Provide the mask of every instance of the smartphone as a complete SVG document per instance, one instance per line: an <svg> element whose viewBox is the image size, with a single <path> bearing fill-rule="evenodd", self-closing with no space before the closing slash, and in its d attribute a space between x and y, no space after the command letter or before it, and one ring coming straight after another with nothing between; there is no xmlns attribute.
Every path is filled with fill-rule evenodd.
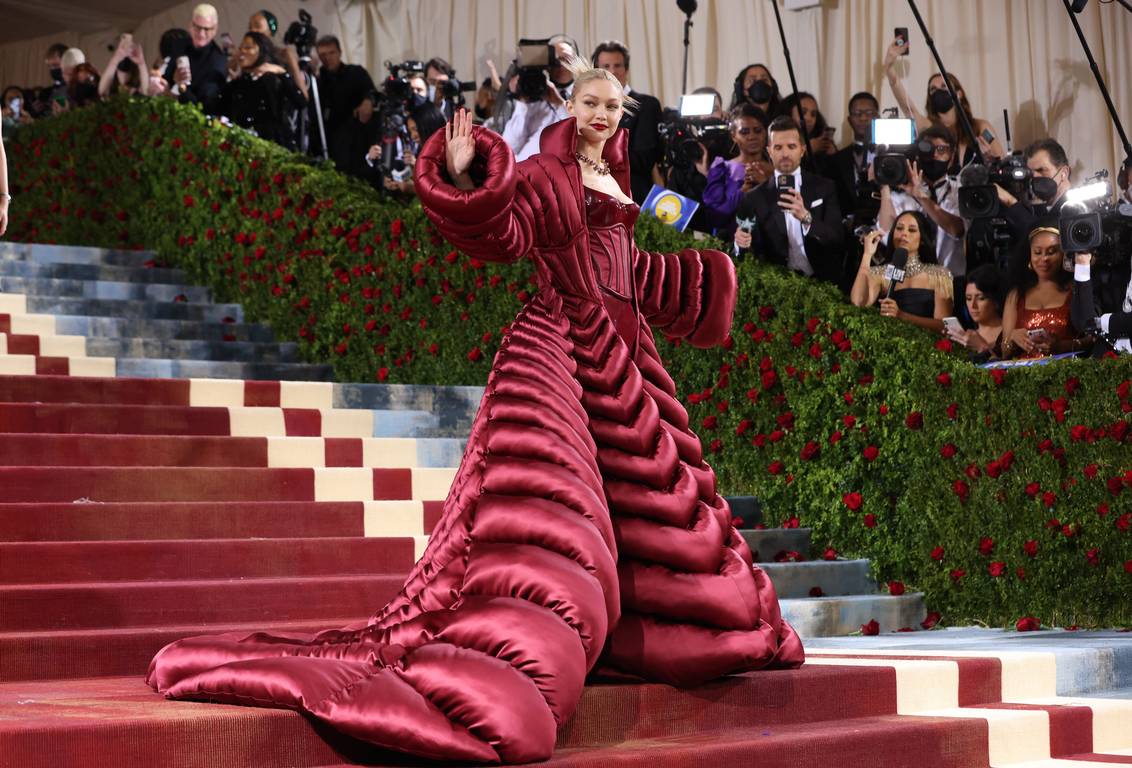
<svg viewBox="0 0 1132 768"><path fill-rule="evenodd" d="M963 327L957 317L944 317L943 321L946 330L950 333L956 335L961 335L964 331Z"/></svg>
<svg viewBox="0 0 1132 768"><path fill-rule="evenodd" d="M177 58L176 63L176 68L191 69L189 60L188 56L181 55Z"/></svg>
<svg viewBox="0 0 1132 768"><path fill-rule="evenodd" d="M894 31L895 42L901 47L908 46L910 48L908 33L908 29L904 27L897 27ZM906 56L909 54L909 50L905 50L901 55Z"/></svg>
<svg viewBox="0 0 1132 768"><path fill-rule="evenodd" d="M784 174L779 176L776 183L778 188L779 195L781 198L787 190L793 190L794 186L794 178L792 174Z"/></svg>
<svg viewBox="0 0 1132 768"><path fill-rule="evenodd" d="M836 132L836 128L832 126L829 126L824 129L824 136L832 141Z"/></svg>
<svg viewBox="0 0 1132 768"><path fill-rule="evenodd" d="M1049 342L1050 338L1048 331L1043 328L1039 328L1035 329L1031 329L1027 330L1027 335L1030 339L1032 341L1039 344L1044 344Z"/></svg>

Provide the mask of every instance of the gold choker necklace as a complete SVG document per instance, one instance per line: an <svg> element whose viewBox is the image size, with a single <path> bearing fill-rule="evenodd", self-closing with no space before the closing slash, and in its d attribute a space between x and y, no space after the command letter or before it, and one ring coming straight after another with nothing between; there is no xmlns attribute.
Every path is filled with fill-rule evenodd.
<svg viewBox="0 0 1132 768"><path fill-rule="evenodd" d="M595 173L602 176L611 174L608 162L604 160L600 161L595 161L579 151L574 154L580 162L592 168Z"/></svg>

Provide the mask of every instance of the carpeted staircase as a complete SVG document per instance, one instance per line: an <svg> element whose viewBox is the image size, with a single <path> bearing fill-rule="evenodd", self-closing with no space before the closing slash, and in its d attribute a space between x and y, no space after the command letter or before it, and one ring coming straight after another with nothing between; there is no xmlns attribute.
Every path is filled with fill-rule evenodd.
<svg viewBox="0 0 1132 768"><path fill-rule="evenodd" d="M373 612L395 593L435 525L481 390L331 383L329 368L300 362L294 345L277 342L267 327L244 322L240 306L211 304L206 289L184 285L183 273L156 267L152 255L49 246L1 245L0 250L0 766L112 765L117 766L321 766L359 761L398 762L331 735L293 712L164 701L141 682L149 657L166 642L190 634L261 629L308 631L350 623ZM655 685L590 685L574 718L562 726L556 765L819 765L837 760L846 765L1089 765L1081 756L1105 751L1104 763L1132 763L1132 700L1057 699L1132 686L1132 642L1118 664L1108 650L1063 658L1054 651L968 649L942 656L939 650L821 649L819 637L852 633L874 618L885 631L918 626L925 613L921 595L879 595L864 560L811 560L808 530L770 528L743 531L779 590L784 612L806 637L811 661L801 670L739 676L686 692ZM1067 688L1062 679L1071 667L1079 672Z"/></svg>

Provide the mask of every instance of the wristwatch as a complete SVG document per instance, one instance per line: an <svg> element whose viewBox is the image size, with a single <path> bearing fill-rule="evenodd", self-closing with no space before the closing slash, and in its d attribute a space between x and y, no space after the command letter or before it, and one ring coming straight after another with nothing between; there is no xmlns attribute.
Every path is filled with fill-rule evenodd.
<svg viewBox="0 0 1132 768"><path fill-rule="evenodd" d="M809 226L812 222L812 213L806 210L804 218L800 219L801 224L805 226Z"/></svg>

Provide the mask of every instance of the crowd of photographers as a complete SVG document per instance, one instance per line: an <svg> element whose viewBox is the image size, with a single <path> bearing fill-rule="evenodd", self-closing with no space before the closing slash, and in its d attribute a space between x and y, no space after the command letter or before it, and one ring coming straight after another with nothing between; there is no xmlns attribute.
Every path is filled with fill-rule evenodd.
<svg viewBox="0 0 1132 768"><path fill-rule="evenodd" d="M922 111L909 96L895 66L909 48L899 36L886 50L882 64L898 106L885 110L873 94L859 91L849 99L844 116L852 137L842 148L813 93L785 94L766 65L750 64L735 77L726 109L721 93L707 86L682 97L680 109L662 109L659 100L630 87L630 51L618 41L601 42L591 54L594 65L611 71L640 105L621 122L629 129L632 197L641 203L655 183L700 203L689 228L730 241L735 259L758 258L836 285L858 306L875 306L881 314L946 334L980 360L1131 349L1132 194L1124 167L1114 195L1105 170L1083 182L1072 178L1072 161L1056 139L1044 138L1015 153L987 120L972 114L966 91L956 76L929 78ZM278 20L268 10L255 13L239 42L219 29L216 9L204 3L193 9L190 28L166 31L151 67L131 35L123 35L101 76L77 49L55 44L46 53L52 85L37 89L7 88L2 97L5 129L86 104L116 92L176 98L294 150L329 159L340 169L392 194L413 194L413 163L420 145L466 104L478 123L501 134L520 161L538 151L541 130L564 117L573 79L563 62L583 50L567 35L520 41L515 58L501 75L489 60L489 78L463 83L443 58L390 63L377 85L365 67L344 63L338 39L319 35L304 12L277 44Z"/></svg>

